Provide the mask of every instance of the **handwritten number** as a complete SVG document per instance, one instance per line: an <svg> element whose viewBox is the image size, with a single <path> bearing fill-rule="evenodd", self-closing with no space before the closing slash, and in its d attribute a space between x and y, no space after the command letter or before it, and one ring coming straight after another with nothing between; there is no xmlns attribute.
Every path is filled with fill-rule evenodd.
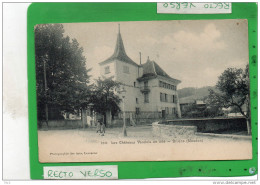
<svg viewBox="0 0 260 185"><path fill-rule="evenodd" d="M212 4L217 4L215 3L211 3L210 6L210 8L216 8L212 6L214 5Z"/></svg>
<svg viewBox="0 0 260 185"><path fill-rule="evenodd" d="M177 5L176 9L180 9L180 3L176 3Z"/></svg>
<svg viewBox="0 0 260 185"><path fill-rule="evenodd" d="M166 9L168 7L168 3L164 3L163 5Z"/></svg>
<svg viewBox="0 0 260 185"><path fill-rule="evenodd" d="M111 177L112 175L113 174L109 171L107 171L106 174L107 177Z"/></svg>

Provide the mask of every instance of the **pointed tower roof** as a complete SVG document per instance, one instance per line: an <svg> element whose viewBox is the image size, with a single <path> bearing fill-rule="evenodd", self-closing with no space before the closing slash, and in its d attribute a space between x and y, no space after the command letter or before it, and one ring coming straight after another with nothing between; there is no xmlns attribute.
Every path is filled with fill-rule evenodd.
<svg viewBox="0 0 260 185"><path fill-rule="evenodd" d="M137 66L140 66L133 61L133 60L128 57L125 51L124 45L123 42L120 31L120 23L119 25L119 30L118 32L116 45L113 55L104 61L99 63L101 65L107 64L108 63L114 60L118 60L124 62Z"/></svg>

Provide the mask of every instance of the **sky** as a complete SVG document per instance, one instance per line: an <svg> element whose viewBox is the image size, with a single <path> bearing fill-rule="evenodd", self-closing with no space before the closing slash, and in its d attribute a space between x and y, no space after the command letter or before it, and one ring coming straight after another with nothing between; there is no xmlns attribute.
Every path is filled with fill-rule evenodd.
<svg viewBox="0 0 260 185"><path fill-rule="evenodd" d="M214 86L222 72L229 67L244 68L248 62L248 29L247 20L242 20L235 19L231 20L184 20L162 21L115 22L93 23L69 23L63 24L65 32L65 36L76 39L84 50L84 54L87 60L87 69L92 68L90 74L92 79L98 78L99 74L99 63L110 57L114 51L118 30L118 25L120 22L120 30L127 55L134 61L139 64L140 62L139 52L142 52L142 63L146 62L148 56L152 60L159 64L163 70L173 78L180 80L182 81L177 88L194 87L198 88L206 86Z"/></svg>

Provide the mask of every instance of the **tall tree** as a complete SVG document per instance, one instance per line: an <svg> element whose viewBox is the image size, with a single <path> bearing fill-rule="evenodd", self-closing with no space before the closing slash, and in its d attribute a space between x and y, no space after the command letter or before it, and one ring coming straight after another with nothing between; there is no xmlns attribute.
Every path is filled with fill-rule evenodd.
<svg viewBox="0 0 260 185"><path fill-rule="evenodd" d="M250 106L249 79L249 66L247 65L245 69L229 68L224 71L219 77L218 81L216 85L218 92L215 91L210 89L210 93L209 98L210 103L219 107L228 108L234 108L234 107L245 117L247 121L247 125L248 133L249 135L251 133L250 118ZM245 109L242 107L246 107Z"/></svg>
<svg viewBox="0 0 260 185"><path fill-rule="evenodd" d="M106 126L107 124L106 112L111 112L112 114L113 115L120 111L119 103L121 101L119 96L115 93L118 88L120 87L120 83L114 81L110 78L106 78L104 79L98 78L100 79L97 79L92 92L92 98L91 100L93 104L93 109L97 112L103 115L105 123Z"/></svg>
<svg viewBox="0 0 260 185"><path fill-rule="evenodd" d="M83 48L79 46L79 44L75 38L71 40L68 36L64 36L63 24L43 24L35 26L35 42L36 64L36 78L38 119L41 120L46 119L46 104L49 109L50 119L58 119L61 114L65 112L69 112L71 113L78 109L86 107L88 103L89 90L87 86L89 78L86 67L86 59L83 54Z"/></svg>

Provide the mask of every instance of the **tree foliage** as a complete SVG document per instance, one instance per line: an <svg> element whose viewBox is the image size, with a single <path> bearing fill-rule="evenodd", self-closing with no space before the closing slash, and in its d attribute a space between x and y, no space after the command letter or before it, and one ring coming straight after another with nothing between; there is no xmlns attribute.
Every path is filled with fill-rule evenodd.
<svg viewBox="0 0 260 185"><path fill-rule="evenodd" d="M83 48L79 46L79 44L75 38L71 40L68 36L64 37L64 30L62 24L43 24L35 26L35 43L36 65L36 76L37 98L38 119L44 119L45 112L44 107L47 102L49 108L59 113L64 112L73 112L76 110L87 106L89 91L87 85L89 77L87 73L86 64L86 59L83 55ZM45 91L44 66L46 71L46 78L47 88Z"/></svg>
<svg viewBox="0 0 260 185"><path fill-rule="evenodd" d="M229 68L224 71L219 77L216 87L219 92L210 89L209 92L210 90L209 100L212 105L224 108L233 108L235 107L244 117L248 119L250 116L250 112L249 91L249 69L248 65L247 65L245 70L241 69L233 68ZM247 110L246 113L241 106L245 106Z"/></svg>
<svg viewBox="0 0 260 185"><path fill-rule="evenodd" d="M94 85L92 93L93 93L92 96L93 109L97 112L105 116L107 111L111 111L112 115L113 115L120 111L120 109L119 104L121 100L116 91L120 86L120 83L114 81L110 78L108 78L102 79L100 78L96 80L96 84Z"/></svg>
<svg viewBox="0 0 260 185"><path fill-rule="evenodd" d="M208 118L222 116L223 114L223 112L219 106L214 105L210 105L207 101L208 100L202 100L205 101L206 105L202 106L198 105L197 106L195 102L190 104L186 105L182 113L182 117L187 118L203 118L201 117Z"/></svg>

